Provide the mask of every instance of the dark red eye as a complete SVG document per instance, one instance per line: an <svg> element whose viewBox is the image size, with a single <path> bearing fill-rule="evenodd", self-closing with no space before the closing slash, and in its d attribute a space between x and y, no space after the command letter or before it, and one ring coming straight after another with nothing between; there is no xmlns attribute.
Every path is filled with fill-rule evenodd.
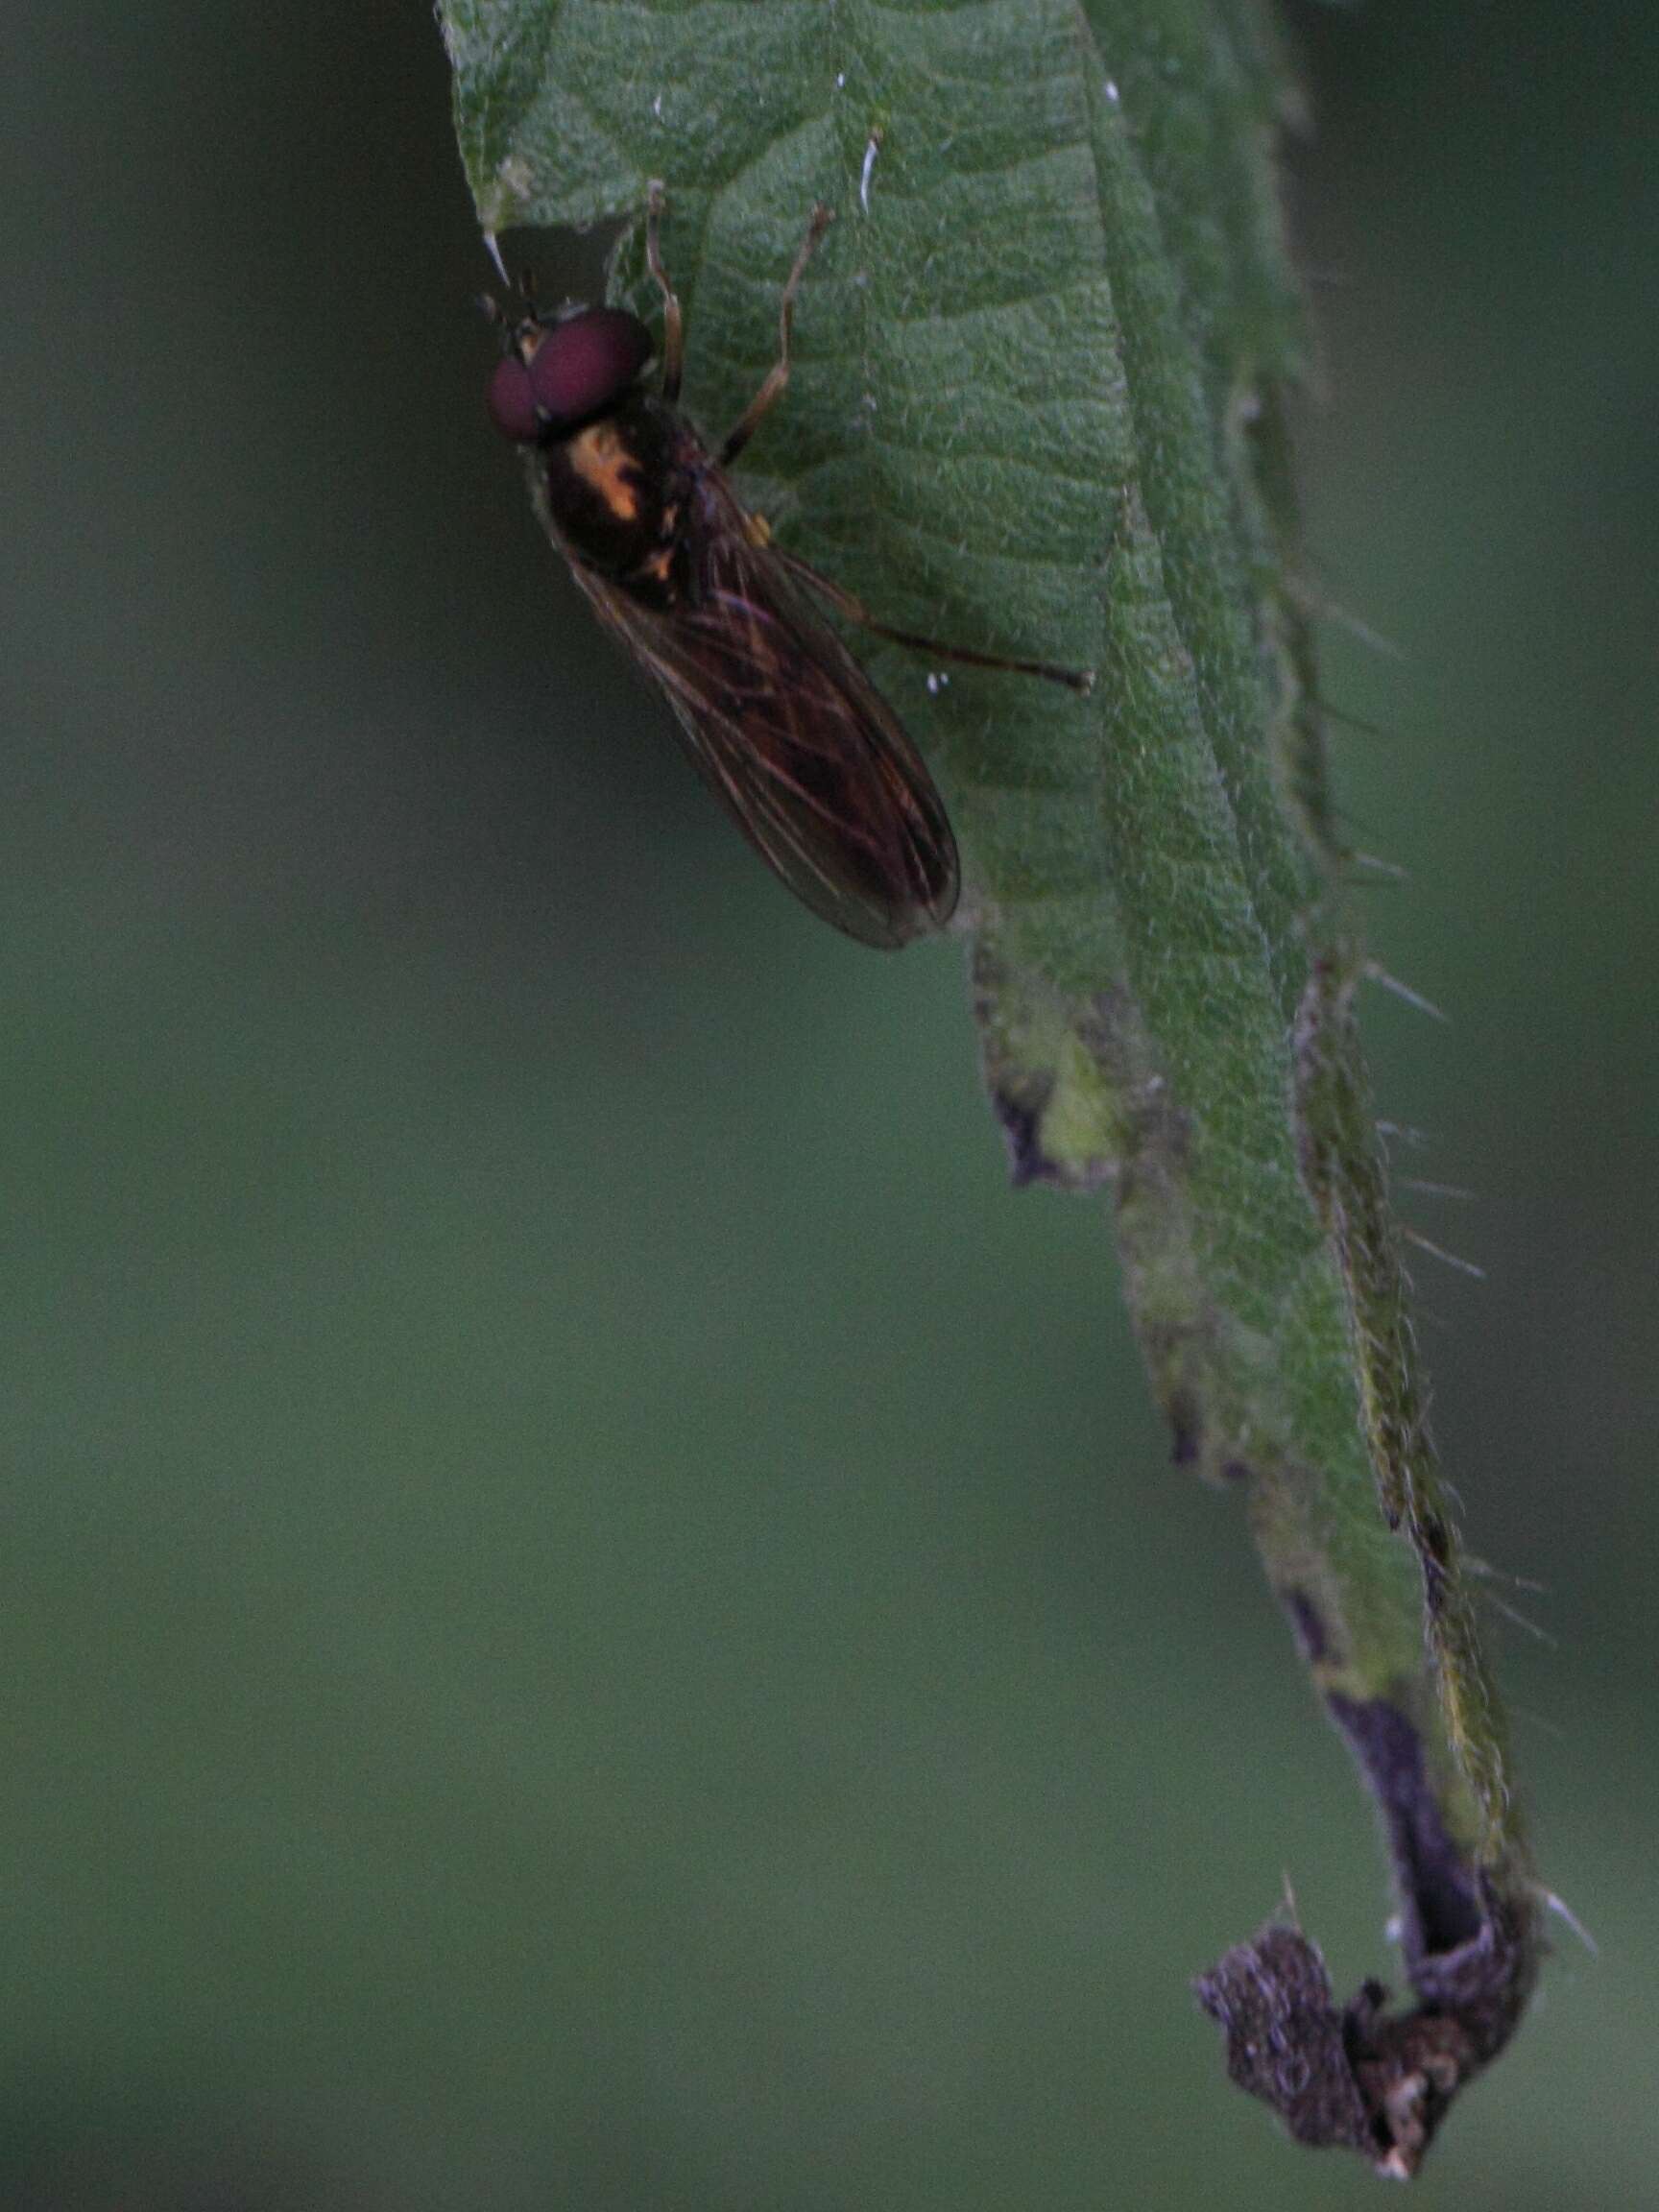
<svg viewBox="0 0 1659 2212"><path fill-rule="evenodd" d="M528 325L496 366L489 385L488 403L492 419L506 437L524 444L565 432L614 403L637 376L652 352L652 339L645 325L626 311L603 307L588 309L549 326Z"/></svg>

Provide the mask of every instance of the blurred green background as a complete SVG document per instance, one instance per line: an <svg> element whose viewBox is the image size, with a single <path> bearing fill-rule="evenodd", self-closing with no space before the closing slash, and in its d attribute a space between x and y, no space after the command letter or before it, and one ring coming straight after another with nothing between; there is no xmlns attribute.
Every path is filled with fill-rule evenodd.
<svg viewBox="0 0 1659 2212"><path fill-rule="evenodd" d="M1382 1867L1366 1808L1261 1585L1237 1506L1171 1471L1128 1334L1098 1209L1010 1189L977 1080L959 947L882 962L836 940L773 888L677 759L666 718L589 628L481 407L491 346L469 299L487 276L449 132L442 49L424 7L276 11L26 2L11 10L5 106L4 530L6 1157L2 2202L7 2207L705 2209L1332 2206L1377 2200L1361 2168L1294 2152L1223 2078L1185 1980L1271 1910L1286 1876L1343 1988L1386 1964ZM1334 737L1358 838L1413 872L1372 902L1378 952L1455 1017L1441 1030L1377 994L1369 1021L1384 1111L1433 1133L1410 1169L1479 1190L1476 1207L1408 1197L1410 1218L1488 1267L1487 1284L1419 1266L1438 1428L1473 1544L1553 1647L1496 1618L1545 1875L1600 1938L1594 1962L1566 1936L1520 2042L1458 2110L1418 2199L1516 2208L1658 2203L1651 1637L1659 1238L1659 776L1656 28L1636 12L1298 8L1319 132L1290 161L1326 385L1305 437L1312 559L1334 596L1400 642L1397 662L1331 634L1328 692L1390 733ZM601 241L543 253L543 290L590 287Z"/></svg>

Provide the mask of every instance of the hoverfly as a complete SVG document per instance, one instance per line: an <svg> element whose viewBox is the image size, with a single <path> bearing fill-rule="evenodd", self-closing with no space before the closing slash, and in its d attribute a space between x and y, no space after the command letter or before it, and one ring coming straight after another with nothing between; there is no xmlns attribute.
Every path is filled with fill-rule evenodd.
<svg viewBox="0 0 1659 2212"><path fill-rule="evenodd" d="M640 382L655 342L635 315L604 305L521 318L508 325L487 397L494 424L523 450L537 512L589 601L666 694L695 763L761 856L805 906L847 934L873 947L897 948L950 920L961 878L956 844L938 788L898 718L821 612L819 601L883 637L950 660L1038 675L1087 691L1093 676L940 645L877 621L857 599L773 542L765 518L745 510L725 474L786 387L794 305L807 264L833 213L818 204L781 296L779 357L739 421L713 455L677 405L683 368L683 315L661 256L661 184L650 186L646 228L647 263L664 304L661 391Z"/></svg>

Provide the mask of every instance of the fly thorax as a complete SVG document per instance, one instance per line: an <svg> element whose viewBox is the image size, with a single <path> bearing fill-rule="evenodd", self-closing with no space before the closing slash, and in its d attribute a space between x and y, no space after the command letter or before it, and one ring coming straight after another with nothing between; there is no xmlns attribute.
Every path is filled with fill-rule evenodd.
<svg viewBox="0 0 1659 2212"><path fill-rule="evenodd" d="M676 594L677 556L684 529L689 483L679 462L674 427L644 396L631 395L623 406L540 448L535 456L539 490L550 518L572 559L656 604L670 604Z"/></svg>

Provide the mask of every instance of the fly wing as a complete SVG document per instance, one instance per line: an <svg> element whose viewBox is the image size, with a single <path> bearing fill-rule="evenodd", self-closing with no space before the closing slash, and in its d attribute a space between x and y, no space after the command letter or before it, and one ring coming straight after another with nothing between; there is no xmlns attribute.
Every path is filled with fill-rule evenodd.
<svg viewBox="0 0 1659 2212"><path fill-rule="evenodd" d="M788 888L821 918L866 945L893 949L948 922L958 899L959 868L954 838L934 781L895 714L834 632L772 554L744 535L742 512L725 489L705 480L705 512L693 544L696 596L663 611L656 609L577 565L575 577L599 613L657 679L672 704L693 760L755 847Z"/></svg>

